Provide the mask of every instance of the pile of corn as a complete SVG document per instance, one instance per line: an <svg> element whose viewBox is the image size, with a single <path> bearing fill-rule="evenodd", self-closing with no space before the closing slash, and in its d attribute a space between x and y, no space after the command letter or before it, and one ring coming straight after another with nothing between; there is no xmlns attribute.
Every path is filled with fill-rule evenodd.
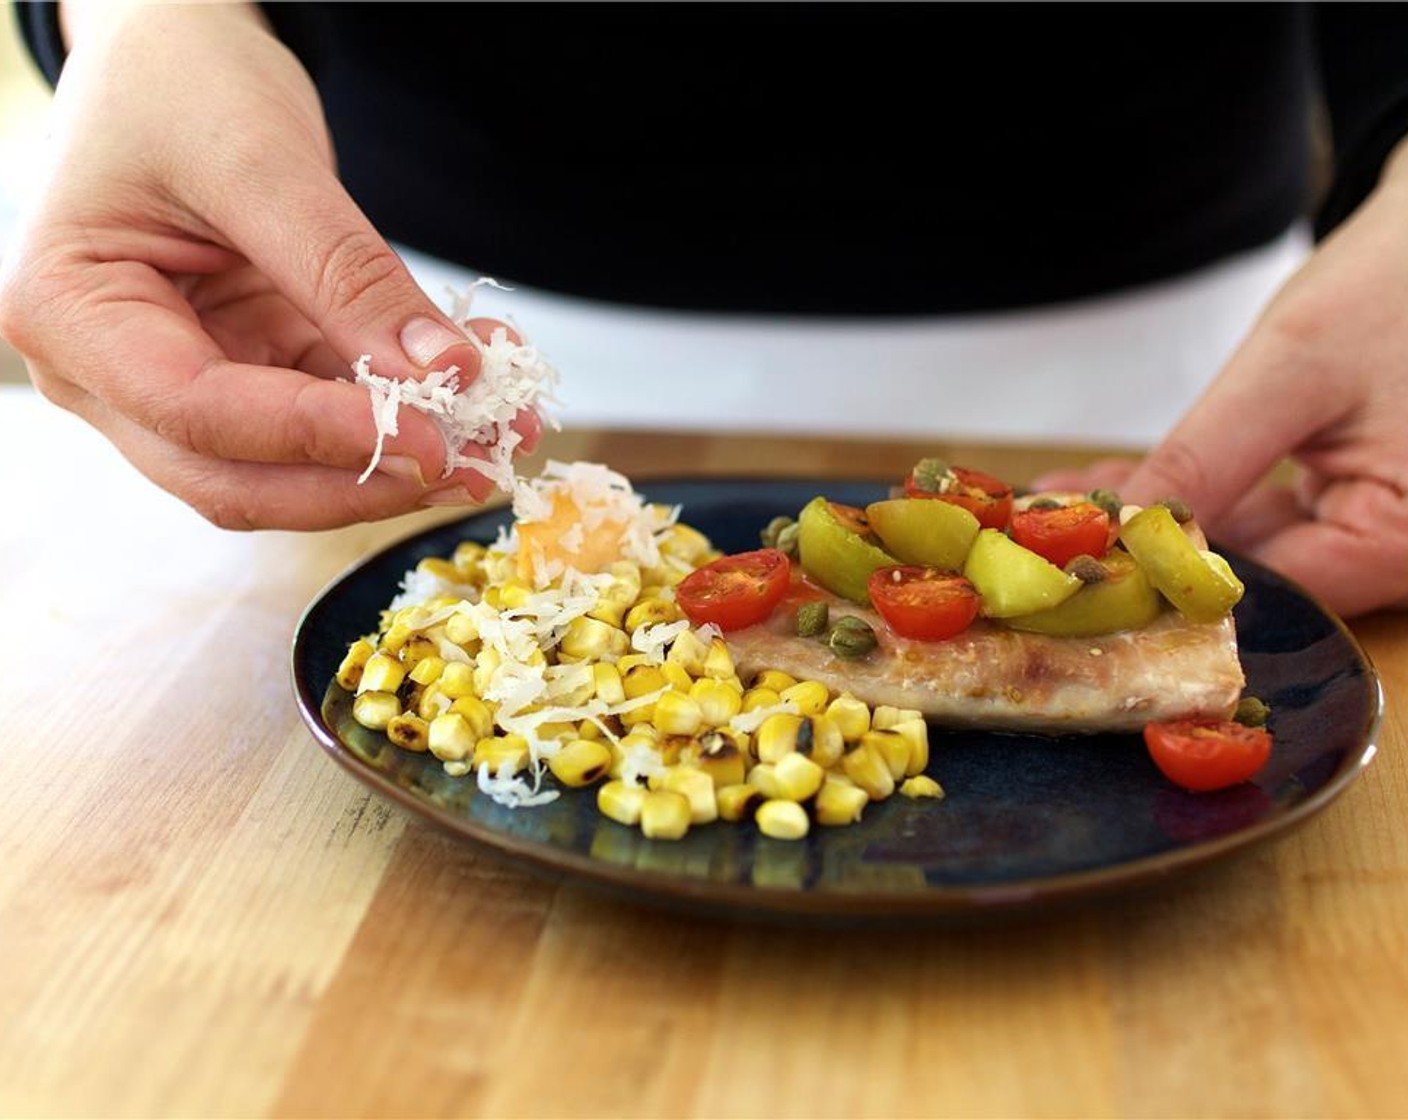
<svg viewBox="0 0 1408 1120"><path fill-rule="evenodd" d="M408 751L430 751L450 774L537 775L543 766L565 788L597 787L597 807L608 817L657 839L679 839L692 827L716 821L753 821L765 836L798 840L815 824L845 825L858 821L866 804L892 796L941 797L940 786L924 774L929 754L927 726L918 711L869 706L848 694L832 694L823 684L770 669L743 683L724 639L683 628L661 651L633 653L638 630L682 621L672 588L697 565L717 556L699 532L677 523L662 537L658 567L617 561L593 608L570 621L555 644L532 653L538 667L585 665L580 688L553 703L556 716L575 707L577 718L537 722L531 736L504 730L497 706L485 698L500 661L498 651L481 642L472 618L453 609L468 602L485 603L508 618L530 601L536 590L518 578L512 553L466 541L449 558L426 558L416 570L440 589L422 602L383 612L379 632L352 643L336 675L339 686L354 694L353 719Z"/></svg>

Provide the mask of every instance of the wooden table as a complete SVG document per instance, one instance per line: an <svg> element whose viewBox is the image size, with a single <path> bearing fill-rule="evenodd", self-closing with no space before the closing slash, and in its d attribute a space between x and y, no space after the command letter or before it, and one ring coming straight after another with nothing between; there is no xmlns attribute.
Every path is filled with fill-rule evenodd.
<svg viewBox="0 0 1408 1120"><path fill-rule="evenodd" d="M1353 627L1381 670L1390 702L1377 762L1327 811L1278 842L1166 891L998 928L848 933L689 921L529 876L388 807L319 751L295 711L288 678L289 639L302 607L350 561L433 520L420 517L314 535L222 533L140 478L99 436L22 388L0 389L0 619L0 1112L6 1115L279 1116L417 1115L990 1116L1402 1116L1408 1113L1408 758L1399 698L1408 694L1408 618L1379 616ZM549 441L555 457L603 460L639 478L682 471L844 474L899 471L927 448L898 444L578 432ZM1078 454L964 447L963 459L1018 478Z"/></svg>

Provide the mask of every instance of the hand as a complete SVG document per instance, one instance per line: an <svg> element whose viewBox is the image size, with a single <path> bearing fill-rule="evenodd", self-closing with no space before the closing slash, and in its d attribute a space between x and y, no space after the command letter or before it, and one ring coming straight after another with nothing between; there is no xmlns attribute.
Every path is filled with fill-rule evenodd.
<svg viewBox="0 0 1408 1120"><path fill-rule="evenodd" d="M1345 617L1400 603L1408 596L1408 277L1408 146L1401 145L1373 194L1320 247L1278 294L1207 392L1142 463L1106 459L1080 471L1053 472L1036 483L1043 488L1114 488L1128 501L1145 504L1173 494L1186 500L1216 542L1245 553L1294 579ZM1265 481L1268 473L1289 456L1294 465L1294 482L1278 485Z"/></svg>
<svg viewBox="0 0 1408 1120"><path fill-rule="evenodd" d="M331 146L314 88L295 58L272 36L253 4L139 7L100 5L68 14L72 49L54 104L52 168L36 212L30 213L0 276L0 332L23 354L39 391L97 427L146 475L224 528L321 528L390 516L421 506L483 501L493 486L472 469L442 478L445 449L430 419L405 408L376 475L356 485L376 443L369 394L346 379L357 356L370 353L375 373L408 379L454 364L469 378L479 371L478 351L422 291L336 180ZM540 429L537 414L525 412L514 422L530 451ZM486 342L493 323L473 327Z"/></svg>

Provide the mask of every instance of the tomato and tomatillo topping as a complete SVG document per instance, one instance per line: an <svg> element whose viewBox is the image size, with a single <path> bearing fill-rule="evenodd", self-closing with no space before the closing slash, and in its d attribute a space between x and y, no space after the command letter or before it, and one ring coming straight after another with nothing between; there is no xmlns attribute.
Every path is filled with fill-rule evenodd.
<svg viewBox="0 0 1408 1120"><path fill-rule="evenodd" d="M699 625L711 623L726 631L741 629L766 620L791 588L791 563L784 553L774 547L721 557L697 569L683 580L676 589L676 601L692 623Z"/></svg>
<svg viewBox="0 0 1408 1120"><path fill-rule="evenodd" d="M1105 553L1109 544L1111 520L1107 512L1091 502L1084 501L1066 505L1036 505L1014 513L1011 522L1011 537L1019 544L1043 557L1055 566L1063 568L1076 556L1087 555L1097 559Z"/></svg>
<svg viewBox="0 0 1408 1120"><path fill-rule="evenodd" d="M948 501L973 513L983 528L1005 529L1010 520L1013 504L1013 488L994 476L972 469L948 465L937 459L924 459L919 461L906 479L904 489L905 497Z"/></svg>

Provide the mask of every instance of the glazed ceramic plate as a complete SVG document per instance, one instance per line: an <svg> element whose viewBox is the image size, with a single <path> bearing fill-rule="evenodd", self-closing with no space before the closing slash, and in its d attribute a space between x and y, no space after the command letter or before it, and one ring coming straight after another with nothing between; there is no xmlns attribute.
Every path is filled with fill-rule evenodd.
<svg viewBox="0 0 1408 1120"><path fill-rule="evenodd" d="M293 676L301 713L321 746L371 789L458 836L547 872L649 901L736 913L856 920L989 916L1149 885L1232 856L1308 820L1348 787L1371 759L1383 702L1376 674L1346 628L1299 589L1261 566L1230 557L1248 591L1235 613L1250 693L1270 703L1276 745L1271 762L1253 784L1199 796L1176 790L1154 769L1138 736L1044 737L931 729L931 773L948 793L942 801L893 798L866 808L862 821L852 827L815 829L801 842L771 840L749 826L718 823L692 830L681 842L653 841L598 814L591 791L570 791L544 807L509 810L479 793L472 777L450 778L433 756L402 751L350 719L350 696L334 683L335 672L349 642L373 629L404 573L424 557L448 555L462 538L491 541L509 514L497 510L425 532L371 557L339 578L312 603L299 624L293 650ZM884 495L879 483L734 480L643 483L638 487L651 500L683 505L683 517L728 552L758 547L758 529L777 514L794 514L818 492L858 506Z"/></svg>

